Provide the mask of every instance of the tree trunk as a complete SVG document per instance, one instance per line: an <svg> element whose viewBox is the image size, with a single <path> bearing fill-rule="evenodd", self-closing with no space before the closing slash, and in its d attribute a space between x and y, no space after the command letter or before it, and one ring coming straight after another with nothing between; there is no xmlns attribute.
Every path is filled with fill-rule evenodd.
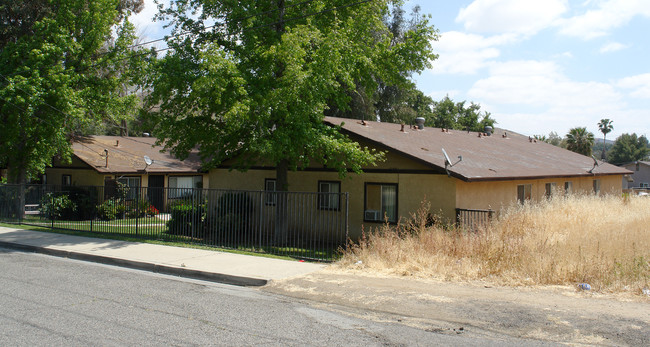
<svg viewBox="0 0 650 347"><path fill-rule="evenodd" d="M601 158L604 162L606 158L606 135L604 135L603 146L601 157Z"/></svg>
<svg viewBox="0 0 650 347"><path fill-rule="evenodd" d="M287 244L288 240L288 198L287 194L288 188L288 160L284 159L276 165L276 181L277 201L276 209L275 232L275 243L281 245Z"/></svg>
<svg viewBox="0 0 650 347"><path fill-rule="evenodd" d="M15 203L10 214L15 216L21 223L24 215L25 202L25 198L26 170L26 164L23 159L20 163L15 163L9 162L7 167L8 179L8 183L13 184L19 185L17 191L17 196L14 200Z"/></svg>

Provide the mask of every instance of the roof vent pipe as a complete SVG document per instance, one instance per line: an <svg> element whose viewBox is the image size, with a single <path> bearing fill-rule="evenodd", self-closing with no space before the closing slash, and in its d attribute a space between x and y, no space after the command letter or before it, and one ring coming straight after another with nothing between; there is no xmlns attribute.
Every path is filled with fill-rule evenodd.
<svg viewBox="0 0 650 347"><path fill-rule="evenodd" d="M486 125L484 128L484 132L488 135L486 136L491 136L491 135L493 131L493 130L492 126Z"/></svg>
<svg viewBox="0 0 650 347"><path fill-rule="evenodd" d="M416 119L415 117L415 122L419 130L420 128L420 130L424 129L425 118L421 117L417 117Z"/></svg>

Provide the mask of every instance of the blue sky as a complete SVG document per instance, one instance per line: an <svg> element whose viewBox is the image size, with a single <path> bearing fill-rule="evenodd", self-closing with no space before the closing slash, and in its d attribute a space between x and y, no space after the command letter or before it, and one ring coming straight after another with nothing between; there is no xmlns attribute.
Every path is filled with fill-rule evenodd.
<svg viewBox="0 0 650 347"><path fill-rule="evenodd" d="M650 15L650 0L465 0L410 0L403 6L409 12L414 5L419 5L424 13L431 14L431 22L440 32L440 40L434 43L434 49L440 58L432 62L432 68L413 77L421 91L439 101L447 94L455 101L467 100L477 103L497 120L497 126L528 135L546 135L553 130L563 137L571 127L584 126L597 137L602 137L596 124L603 118L613 119L614 130L607 137L612 140L621 134L634 132L640 135L650 135ZM156 11L153 0L146 0L145 10L132 19L146 39L163 37L164 33L158 24L152 24L150 19Z"/></svg>

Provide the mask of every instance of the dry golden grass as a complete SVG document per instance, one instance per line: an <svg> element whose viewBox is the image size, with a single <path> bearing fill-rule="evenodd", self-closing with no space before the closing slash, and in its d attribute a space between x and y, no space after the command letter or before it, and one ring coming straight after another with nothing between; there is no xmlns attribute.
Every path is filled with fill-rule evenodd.
<svg viewBox="0 0 650 347"><path fill-rule="evenodd" d="M386 225L367 234L345 254L339 264L344 267L356 268L388 274L436 278L450 280L484 280L507 285L540 285L589 283L594 290L605 292L626 292L641 293L643 288L650 288L650 197L632 197L624 199L619 197L571 196L557 198L544 202L514 207L506 211L486 229L475 232L467 232L453 228L425 227L424 222L428 213L428 205L425 201L422 208L412 216L413 221L395 226Z"/></svg>

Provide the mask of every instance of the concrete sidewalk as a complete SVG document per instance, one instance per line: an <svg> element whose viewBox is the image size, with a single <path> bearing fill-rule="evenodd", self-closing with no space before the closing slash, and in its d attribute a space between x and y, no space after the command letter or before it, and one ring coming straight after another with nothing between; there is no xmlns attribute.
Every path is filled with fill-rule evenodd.
<svg viewBox="0 0 650 347"><path fill-rule="evenodd" d="M244 255L224 252L150 244L67 235L53 233L11 228L0 226L0 247L8 248L107 264L191 278L244 286L262 286L273 280L284 279L303 275L320 270L327 265Z"/></svg>

